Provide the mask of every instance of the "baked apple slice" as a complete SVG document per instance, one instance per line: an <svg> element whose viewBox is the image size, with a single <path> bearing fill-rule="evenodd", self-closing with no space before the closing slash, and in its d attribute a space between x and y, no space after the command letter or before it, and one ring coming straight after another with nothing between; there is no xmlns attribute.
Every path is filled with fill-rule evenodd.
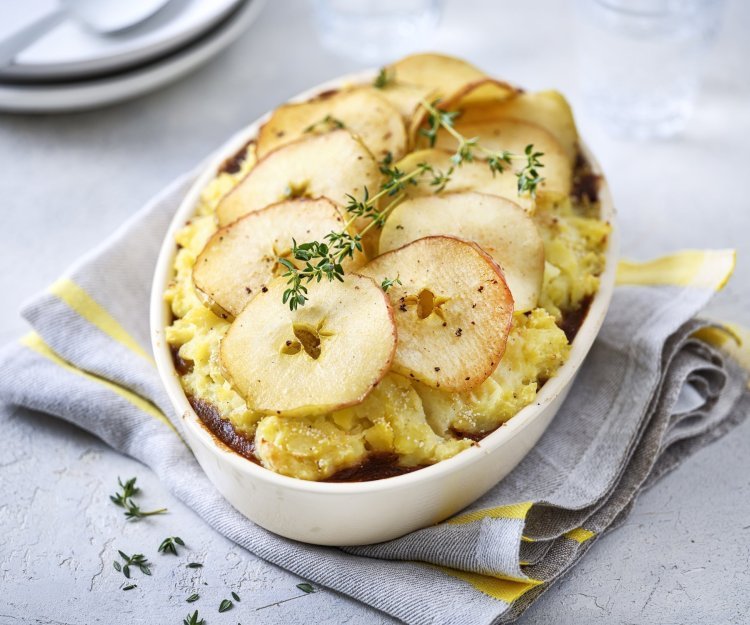
<svg viewBox="0 0 750 625"><path fill-rule="evenodd" d="M456 92L465 85L487 77L481 70L467 62L457 58L433 53L419 53L404 58L385 68L386 75L398 83L415 85L432 88L437 96L441 97Z"/></svg>
<svg viewBox="0 0 750 625"><path fill-rule="evenodd" d="M523 92L499 102L482 101L478 102L474 99L462 100L456 103L455 108L461 109L460 123L464 124L490 121L501 119L513 119L532 123L542 127L552 134L563 148L571 162L575 161L578 151L578 133L570 105L562 94L554 90L547 90L538 92ZM450 109L455 107L445 106Z"/></svg>
<svg viewBox="0 0 750 625"><path fill-rule="evenodd" d="M397 280L387 291L394 308L398 335L398 346L392 367L394 371L432 387L455 392L475 387L489 377L502 358L513 315L513 300L500 269L490 256L473 243L446 236L430 236L413 242L377 257L359 270L362 275L369 276L379 283L386 279Z"/></svg>
<svg viewBox="0 0 750 625"><path fill-rule="evenodd" d="M397 81L388 82L381 87L362 87L362 89L373 91L390 102L391 105L399 111L405 124L407 129L413 117L420 107L420 102L423 100L430 102L434 99L434 88L427 86L414 85L401 83Z"/></svg>
<svg viewBox="0 0 750 625"><path fill-rule="evenodd" d="M314 283L310 287L306 305L293 311L281 300L288 283L285 278L276 278L249 303L231 325L221 343L220 358L224 375L245 399L250 409L261 413L285 416L313 416L360 403L389 370L396 348L396 332L393 309L386 294L372 279L349 273L344 281Z"/></svg>
<svg viewBox="0 0 750 625"><path fill-rule="evenodd" d="M242 216L283 200L298 197L327 197L340 206L346 204L348 194L361 198L365 185L371 190L378 188L380 177L379 165L366 147L346 130L341 129L324 134L304 137L281 147L266 155L231 192L224 197L217 207L217 215L220 226L225 226Z"/></svg>
<svg viewBox="0 0 750 625"><path fill-rule="evenodd" d="M482 77L465 83L454 84L454 90L445 92L436 103L437 108L447 111L460 111L462 120L466 109L480 105L489 106L512 99L519 92L516 88L505 82L486 77ZM426 123L429 113L423 105L415 113L408 128L408 133L411 145L419 144L420 130ZM435 102L434 95L431 102Z"/></svg>
<svg viewBox="0 0 750 625"><path fill-rule="evenodd" d="M320 134L339 128L345 128L360 138L362 142L379 161L389 153L398 160L405 153L407 145L406 129L400 113L389 101L373 90L350 89L334 92L306 102L283 105L274 111L270 118L261 128L258 137L256 150L259 158L279 147L310 134Z"/></svg>
<svg viewBox="0 0 750 625"><path fill-rule="evenodd" d="M485 161L478 160L462 163L460 167L455 166L451 159L453 152L435 149L427 149L414 152L408 155L397 164L400 171L409 172L422 163L426 164L444 173L454 168L445 187L444 192L474 191L499 196L512 200L528 212L532 213L535 208L535 200L527 194L519 196L516 175L508 168L501 173L493 173ZM435 194L435 187L429 184L430 176L424 176L418 180L418 184L407 186L405 192L410 197Z"/></svg>
<svg viewBox="0 0 750 625"><path fill-rule="evenodd" d="M475 242L498 263L513 297L515 312L526 312L536 307L541 291L545 265L544 243L532 218L514 202L500 197L472 192L423 196L404 201L393 210L382 230L379 249L381 253L398 248L412 241L433 235L444 234Z"/></svg>
<svg viewBox="0 0 750 625"><path fill-rule="evenodd" d="M194 284L211 305L235 317L240 313L250 299L259 293L273 278L286 272L285 268L278 263L278 258L290 257L292 240L302 243L307 241L322 240L329 232L342 230L344 221L337 207L327 198L311 199L298 198L281 202L244 216L214 233L195 262L193 273ZM348 271L362 263L362 255L346 261L344 268Z"/></svg>
<svg viewBox="0 0 750 625"><path fill-rule="evenodd" d="M495 104L511 99L518 93L518 89L505 82L488 77L484 78L462 85L458 90L445 96L439 103L439 107L444 110L461 110L463 116L465 108L474 106Z"/></svg>
<svg viewBox="0 0 750 625"><path fill-rule="evenodd" d="M531 143L534 147L534 151L543 153L541 160L544 167L540 172L544 179L540 185L539 190L569 195L572 182L572 162L561 145L553 135L539 125L513 119L494 119L486 121L466 123L457 121L454 128L466 138L476 138L481 146L489 150L496 151L506 150L522 156L526 147ZM448 150L455 150L457 146L456 139L444 129L438 132L435 147ZM517 171L523 166L524 160L519 158L508 168ZM482 158L481 152L475 150L475 157Z"/></svg>

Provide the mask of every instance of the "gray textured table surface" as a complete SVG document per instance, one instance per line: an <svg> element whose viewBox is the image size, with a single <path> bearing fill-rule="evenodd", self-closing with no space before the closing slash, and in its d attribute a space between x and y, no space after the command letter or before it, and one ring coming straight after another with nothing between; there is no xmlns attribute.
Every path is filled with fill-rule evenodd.
<svg viewBox="0 0 750 625"><path fill-rule="evenodd" d="M117 454L86 434L41 415L1 409L0 468L0 623L179 623L189 609L184 600L194 589L203 596L197 606L215 623L392 623L390 618L326 589L305 596L295 588L301 580L253 557L217 535L165 491L145 467ZM192 76L153 95L97 112L53 117L0 117L0 193L3 221L0 238L3 267L0 284L6 304L0 312L0 340L10 341L26 330L15 311L19 302L54 281L61 269L111 231L175 176L195 164L237 129L293 93L359 66L321 50L312 28L306 1L276 0L240 42ZM748 623L750 602L750 420L731 434L698 454L641 498L624 527L600 540L577 567L524 616L524 624L561 623ZM660 143L631 143L609 140L578 107L580 126L608 173L619 210L623 253L643 258L684 247L737 247L741 252L735 278L712 306L714 314L750 325L750 245L750 207L743 191L750 161L746 144L750 136L749 3L733 0L728 6L721 39L710 60L711 70L690 127L681 139ZM465 56L493 73L533 88L552 86L562 89L579 105L571 35L573 17L561 2L501 3L451 0L432 47ZM175 568L173 556L154 556L153 576L128 593L118 589L123 578L111 568L116 549L153 552L166 534L180 534L204 569ZM137 475L144 488L144 502L169 506L170 516L128 525L107 498L118 476ZM243 600L231 613L218 615L215 608L234 588Z"/></svg>

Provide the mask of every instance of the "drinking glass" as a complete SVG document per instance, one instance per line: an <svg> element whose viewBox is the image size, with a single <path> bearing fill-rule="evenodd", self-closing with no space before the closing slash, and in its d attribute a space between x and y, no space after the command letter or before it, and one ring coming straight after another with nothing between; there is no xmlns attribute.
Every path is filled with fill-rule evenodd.
<svg viewBox="0 0 750 625"><path fill-rule="evenodd" d="M315 17L321 40L325 46L339 53L366 63L382 63L422 48L429 47L428 37L438 24L442 9L442 0L315 0Z"/></svg>
<svg viewBox="0 0 750 625"><path fill-rule="evenodd" d="M706 57L718 30L723 0L578 0L578 53L583 95L592 116L602 121L610 132L616 136L636 139L673 136L683 130L692 111Z"/></svg>

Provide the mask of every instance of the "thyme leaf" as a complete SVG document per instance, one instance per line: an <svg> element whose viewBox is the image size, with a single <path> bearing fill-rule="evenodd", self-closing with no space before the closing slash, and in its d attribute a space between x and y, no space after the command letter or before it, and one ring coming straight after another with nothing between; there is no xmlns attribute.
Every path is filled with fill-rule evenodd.
<svg viewBox="0 0 750 625"><path fill-rule="evenodd" d="M379 89L383 89L395 81L395 72L385 67L381 67L378 73L372 84L375 88Z"/></svg>
<svg viewBox="0 0 750 625"><path fill-rule="evenodd" d="M218 612L222 613L232 609L234 605L232 601L227 599L223 599L219 605Z"/></svg>

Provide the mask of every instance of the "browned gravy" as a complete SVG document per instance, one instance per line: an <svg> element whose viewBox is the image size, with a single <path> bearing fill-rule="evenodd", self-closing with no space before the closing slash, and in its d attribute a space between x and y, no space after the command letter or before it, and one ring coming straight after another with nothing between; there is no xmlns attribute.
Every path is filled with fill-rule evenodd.
<svg viewBox="0 0 750 625"><path fill-rule="evenodd" d="M255 451L254 440L235 431L230 422L222 419L216 407L208 402L188 395L188 400L206 428L221 443L247 459L259 464ZM361 464L339 471L324 482L353 482L370 481L399 476L423 468L419 466L408 467L399 465L397 454L379 453L369 455ZM589 164L580 152L576 162L572 195L580 201L597 202L601 177L592 173ZM560 327L565 333L568 340L572 342L586 317L591 303L591 298L587 298L577 310L564 314ZM239 152L225 161L220 170L230 173L238 171L244 158L247 146L244 146ZM179 374L183 375L191 370L192 363L181 358L176 348L171 349L175 368ZM479 434L454 433L478 443L493 431Z"/></svg>
<svg viewBox="0 0 750 625"><path fill-rule="evenodd" d="M572 343L589 311L592 299L591 297L587 297L582 302L578 309L564 314L561 322L559 326L564 332L569 342Z"/></svg>
<svg viewBox="0 0 750 625"><path fill-rule="evenodd" d="M232 174L240 171L242 165L246 157L247 149L252 142L252 140L250 140L237 151L236 153L224 160L219 168L217 174L225 173Z"/></svg>
<svg viewBox="0 0 750 625"><path fill-rule="evenodd" d="M599 190L601 182L601 176L593 172L590 164L584 155L579 151L575 163L572 189L571 194L580 203L596 203L599 198Z"/></svg>
<svg viewBox="0 0 750 625"><path fill-rule="evenodd" d="M405 474L423 468L421 465L409 467L398 465L398 454L386 453L379 453L370 454L360 465L341 470L326 480L324 481L333 482L354 482L369 481L383 479Z"/></svg>
<svg viewBox="0 0 750 625"><path fill-rule="evenodd" d="M192 371L193 366L192 362L184 359L179 355L179 348L170 344L170 351L172 358L173 363L178 374L182 376Z"/></svg>
<svg viewBox="0 0 750 625"><path fill-rule="evenodd" d="M222 419L216 407L210 403L192 396L188 396L188 400L194 410L208 430L219 441L237 453L254 462L259 463L255 454L255 449L254 440L237 432L229 421Z"/></svg>

